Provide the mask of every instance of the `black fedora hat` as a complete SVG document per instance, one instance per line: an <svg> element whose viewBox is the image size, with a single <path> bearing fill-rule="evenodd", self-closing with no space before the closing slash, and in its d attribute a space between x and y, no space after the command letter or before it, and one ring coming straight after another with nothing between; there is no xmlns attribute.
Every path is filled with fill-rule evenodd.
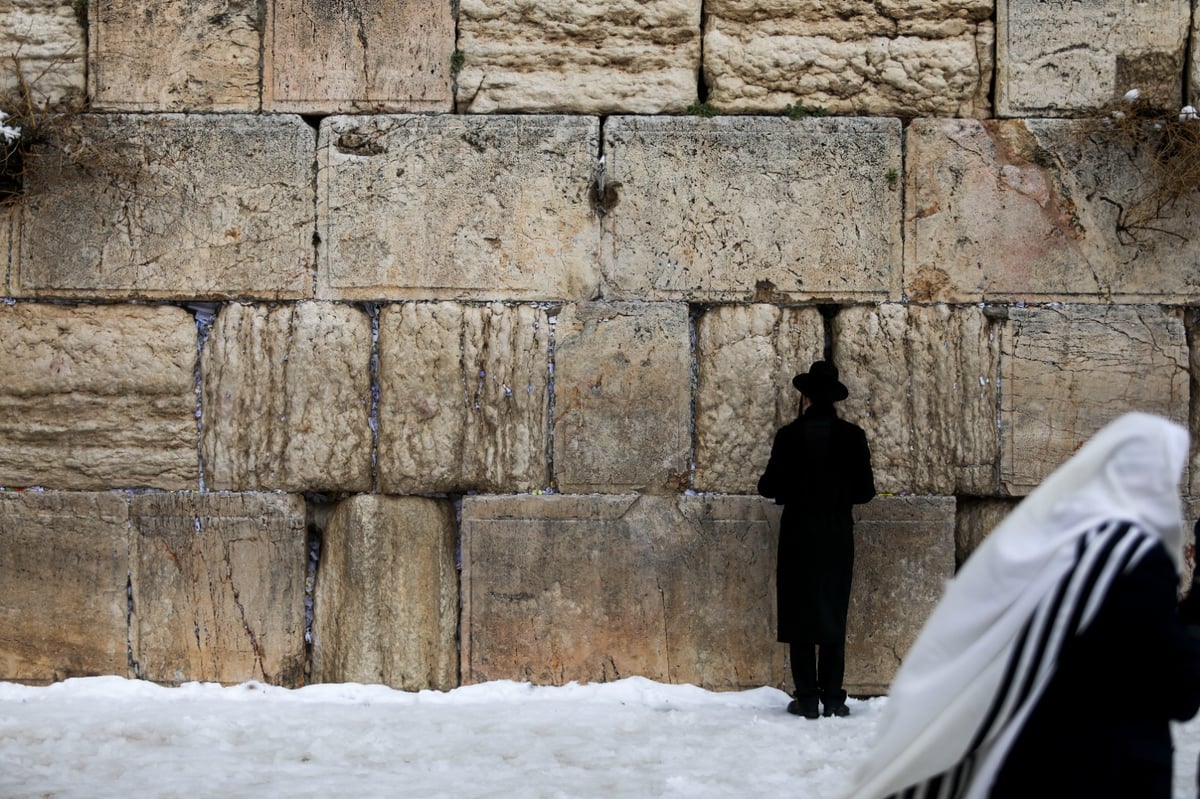
<svg viewBox="0 0 1200 799"><path fill-rule="evenodd" d="M797 374L793 379L792 383L795 388L815 402L836 402L847 398L849 392L845 385L838 380L838 370L832 363L822 360L813 363L807 373Z"/></svg>

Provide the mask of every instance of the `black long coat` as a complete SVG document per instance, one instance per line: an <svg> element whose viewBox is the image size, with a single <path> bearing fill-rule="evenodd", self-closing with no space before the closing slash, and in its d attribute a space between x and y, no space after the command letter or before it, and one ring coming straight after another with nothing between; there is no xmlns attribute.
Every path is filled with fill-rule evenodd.
<svg viewBox="0 0 1200 799"><path fill-rule="evenodd" d="M1090 628L1065 644L1053 677L1018 735L989 793L993 799L1024 799L1037 796L1126 797L1133 799L1169 799L1172 795L1172 745L1169 720L1190 719L1200 707L1200 639L1182 623L1176 611L1177 574L1164 548L1158 545L1113 583Z"/></svg>
<svg viewBox="0 0 1200 799"><path fill-rule="evenodd" d="M758 493L783 505L777 564L778 641L796 643L840 643L844 640L854 558L852 505L869 501L875 494L868 444L863 429L838 417L832 405L815 405L776 433L768 466L758 483Z"/></svg>

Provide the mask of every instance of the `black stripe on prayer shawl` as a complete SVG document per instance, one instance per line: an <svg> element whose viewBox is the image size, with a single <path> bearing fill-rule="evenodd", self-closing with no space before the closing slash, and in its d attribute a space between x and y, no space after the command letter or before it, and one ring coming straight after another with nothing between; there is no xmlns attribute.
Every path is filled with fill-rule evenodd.
<svg viewBox="0 0 1200 799"><path fill-rule="evenodd" d="M972 775L980 757L1003 756L1007 752L992 752L991 747L1019 715L1023 722L1055 668L1064 643L1087 629L1116 578L1134 565L1157 543L1155 539L1127 521L1108 521L1082 535L1076 545L1074 562L1055 588L1034 610L1016 638L999 685L978 729L962 759L949 769L891 795L885 799L957 799L965 795L972 783Z"/></svg>

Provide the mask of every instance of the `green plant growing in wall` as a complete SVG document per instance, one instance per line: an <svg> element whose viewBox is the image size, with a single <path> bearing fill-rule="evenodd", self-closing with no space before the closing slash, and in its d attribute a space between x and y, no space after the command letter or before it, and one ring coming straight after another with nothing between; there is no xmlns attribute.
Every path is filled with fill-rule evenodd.
<svg viewBox="0 0 1200 799"><path fill-rule="evenodd" d="M74 14L81 27L86 31L88 28L88 0L74 0L73 5Z"/></svg>
<svg viewBox="0 0 1200 799"><path fill-rule="evenodd" d="M829 112L826 108L818 106L807 106L802 100L798 100L794 103L786 106L782 109L782 114L792 119L797 119L811 117L822 117L829 116Z"/></svg>
<svg viewBox="0 0 1200 799"><path fill-rule="evenodd" d="M452 54L450 60L450 70L452 76L457 76L461 71L464 65L465 59L465 54L460 50L456 49Z"/></svg>
<svg viewBox="0 0 1200 799"><path fill-rule="evenodd" d="M899 171L895 168L889 168L885 173L885 179L890 189L894 190L897 186L899 177Z"/></svg>
<svg viewBox="0 0 1200 799"><path fill-rule="evenodd" d="M705 102L695 102L686 109L686 114L706 118L716 117L720 112L711 103Z"/></svg>

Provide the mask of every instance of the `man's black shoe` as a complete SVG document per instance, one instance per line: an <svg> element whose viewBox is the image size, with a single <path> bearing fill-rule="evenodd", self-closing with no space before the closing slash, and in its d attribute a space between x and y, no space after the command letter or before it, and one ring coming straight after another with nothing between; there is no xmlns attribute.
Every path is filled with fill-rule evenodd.
<svg viewBox="0 0 1200 799"><path fill-rule="evenodd" d="M823 714L826 718L832 716L839 717L846 717L850 715L849 707L843 702L824 706Z"/></svg>
<svg viewBox="0 0 1200 799"><path fill-rule="evenodd" d="M811 719L815 719L819 717L818 701L815 697L808 699L793 699L786 708L789 713Z"/></svg>

